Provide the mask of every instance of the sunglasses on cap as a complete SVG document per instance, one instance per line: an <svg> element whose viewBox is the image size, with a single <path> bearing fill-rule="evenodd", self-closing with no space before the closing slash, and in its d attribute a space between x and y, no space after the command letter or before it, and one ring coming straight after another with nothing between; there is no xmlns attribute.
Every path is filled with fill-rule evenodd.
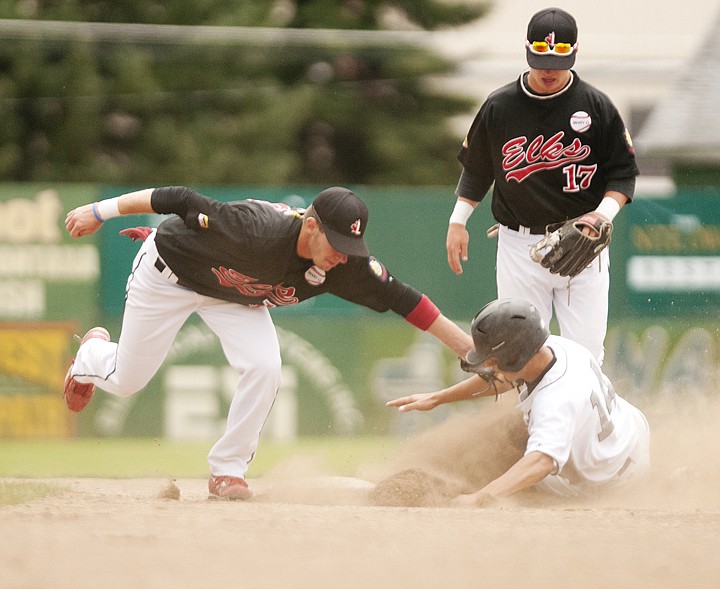
<svg viewBox="0 0 720 589"><path fill-rule="evenodd" d="M560 56L570 56L577 50L577 42L573 45L566 43L556 43L552 45L544 41L537 41L531 42L526 39L526 46L533 54L542 55L554 54Z"/></svg>

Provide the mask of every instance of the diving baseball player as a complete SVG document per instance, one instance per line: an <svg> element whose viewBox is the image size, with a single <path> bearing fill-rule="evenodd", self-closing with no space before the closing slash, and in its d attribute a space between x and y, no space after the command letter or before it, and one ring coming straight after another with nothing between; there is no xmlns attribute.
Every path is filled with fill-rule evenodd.
<svg viewBox="0 0 720 589"><path fill-rule="evenodd" d="M119 342L113 343L104 328L92 328L85 336L65 379L64 396L69 409L79 412L88 404L96 386L113 395L128 396L142 389L161 366L178 331L192 313L197 313L218 337L228 361L238 374L238 386L229 410L226 431L209 452L211 496L242 500L252 496L244 477L257 448L260 432L271 408L279 385L281 360L279 346L269 308L294 304L327 292L382 313L391 309L411 324L433 335L461 356L472 346L472 338L442 314L429 298L391 275L382 263L370 255L363 239L369 215L365 204L349 189L334 186L321 192L306 211L282 204L253 200L221 203L182 186L142 190L76 208L67 214L66 227L72 238L95 233L106 219L122 215L157 213L171 215L154 231L140 229L128 231L130 236L144 239L127 282L127 296Z"/></svg>
<svg viewBox="0 0 720 589"><path fill-rule="evenodd" d="M387 403L403 411L428 410L445 403L505 392L514 386L519 392L520 406L528 432L528 439L524 456L503 474L475 492L455 497L455 503L461 505L480 505L534 487L539 490L562 496L578 496L605 489L623 486L649 473L649 426L641 411L619 396L591 353L577 343L563 337L550 335L546 323L534 305L518 297L492 301L482 308L470 324L474 347L461 364L462 369L479 375L440 391L399 398Z"/></svg>
<svg viewBox="0 0 720 589"><path fill-rule="evenodd" d="M616 108L606 95L579 78L572 69L578 50L576 21L570 14L553 7L536 13L527 25L526 56L530 68L517 79L490 94L474 120L458 156L463 168L456 191L457 202L450 218L446 245L449 265L455 273L462 274L462 262L468 259L469 235L465 225L472 212L493 185L491 209L498 226L492 230L498 236L496 260L497 293L499 297L519 296L533 303L549 323L554 309L561 334L586 346L602 364L607 323L609 280L609 252L603 248L609 243L612 220L623 205L633 198L638 171L630 136ZM578 260L564 260L562 264L553 264L554 256L530 255L530 250L545 234L548 225L583 219L582 232L599 241L594 261L577 250ZM562 253L571 257L576 253Z"/></svg>

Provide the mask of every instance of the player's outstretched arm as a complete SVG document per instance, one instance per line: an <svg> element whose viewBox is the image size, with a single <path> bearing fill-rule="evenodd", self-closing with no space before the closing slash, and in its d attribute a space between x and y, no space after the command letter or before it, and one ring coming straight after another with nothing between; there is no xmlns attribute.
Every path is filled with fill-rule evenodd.
<svg viewBox="0 0 720 589"><path fill-rule="evenodd" d="M415 394L395 399L387 402L385 406L392 407L397 407L400 412L407 412L415 410L420 411L428 411L434 409L439 403L438 398L439 392L427 393Z"/></svg>
<svg viewBox="0 0 720 589"><path fill-rule="evenodd" d="M429 411L442 404L466 400L479 397L494 395L497 393L492 385L477 375L473 375L472 377L442 390L426 393L420 393L402 397L386 402L387 407L397 407L400 412L419 411Z"/></svg>
<svg viewBox="0 0 720 589"><path fill-rule="evenodd" d="M440 341L459 356L464 358L467 354L469 350L473 348L473 341L471 336L463 330L454 322L443 315L439 314L426 330L429 333Z"/></svg>
<svg viewBox="0 0 720 589"><path fill-rule="evenodd" d="M502 475L489 483L477 492L458 496L453 501L456 505L473 507L487 505L491 500L504 498L531 487L553 472L555 465L554 460L548 455L538 451L533 451L524 456Z"/></svg>
<svg viewBox="0 0 720 589"><path fill-rule="evenodd" d="M151 205L151 198L154 189L150 188L129 193L116 197L80 206L68 212L66 217L65 224L67 231L72 237L76 238L95 233L102 225L105 220L122 215L141 214L150 214L154 212Z"/></svg>

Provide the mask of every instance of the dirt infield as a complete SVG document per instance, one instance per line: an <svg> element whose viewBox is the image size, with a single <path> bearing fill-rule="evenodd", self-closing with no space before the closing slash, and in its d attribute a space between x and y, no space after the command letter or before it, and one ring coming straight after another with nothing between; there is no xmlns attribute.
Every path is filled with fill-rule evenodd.
<svg viewBox="0 0 720 589"><path fill-rule="evenodd" d="M180 588L222 586L271 588L464 587L692 588L720 586L720 466L714 410L699 415L660 415L652 420L654 475L646 486L618 496L573 503L555 503L528 498L481 509L438 507L378 506L371 504L366 480L380 479L394 468L413 466L424 469L451 485L463 485L463 469L483 467L479 455L510 459L500 448L484 447L482 452L460 451L478 430L478 418L468 415L416 439L393 463L374 472L370 465L357 480L318 473L300 475L297 464L251 483L257 499L242 504L207 500L206 480L184 479L176 481L180 499L159 498L169 481L156 479L112 480L90 479L52 480L68 489L63 495L0 508L0 589L67 588Z"/></svg>

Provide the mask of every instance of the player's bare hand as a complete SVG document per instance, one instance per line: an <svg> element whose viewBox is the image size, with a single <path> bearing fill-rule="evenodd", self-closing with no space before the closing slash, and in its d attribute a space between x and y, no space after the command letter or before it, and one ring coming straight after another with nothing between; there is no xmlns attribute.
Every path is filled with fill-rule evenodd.
<svg viewBox="0 0 720 589"><path fill-rule="evenodd" d="M72 210L67 213L65 221L65 225L68 232L72 237L76 238L95 233L101 227L102 223L98 221L93 212L92 204L87 204Z"/></svg>
<svg viewBox="0 0 720 589"><path fill-rule="evenodd" d="M457 223L451 223L448 228L446 243L446 247L448 258L448 263L451 269L457 274L462 274L463 270L462 263L468 261L468 255L469 233L464 225Z"/></svg>
<svg viewBox="0 0 720 589"><path fill-rule="evenodd" d="M437 402L434 393L422 393L420 394L415 394L395 399L387 402L385 406L392 407L397 407L402 412L408 412L413 410L424 411L432 410L437 406Z"/></svg>

